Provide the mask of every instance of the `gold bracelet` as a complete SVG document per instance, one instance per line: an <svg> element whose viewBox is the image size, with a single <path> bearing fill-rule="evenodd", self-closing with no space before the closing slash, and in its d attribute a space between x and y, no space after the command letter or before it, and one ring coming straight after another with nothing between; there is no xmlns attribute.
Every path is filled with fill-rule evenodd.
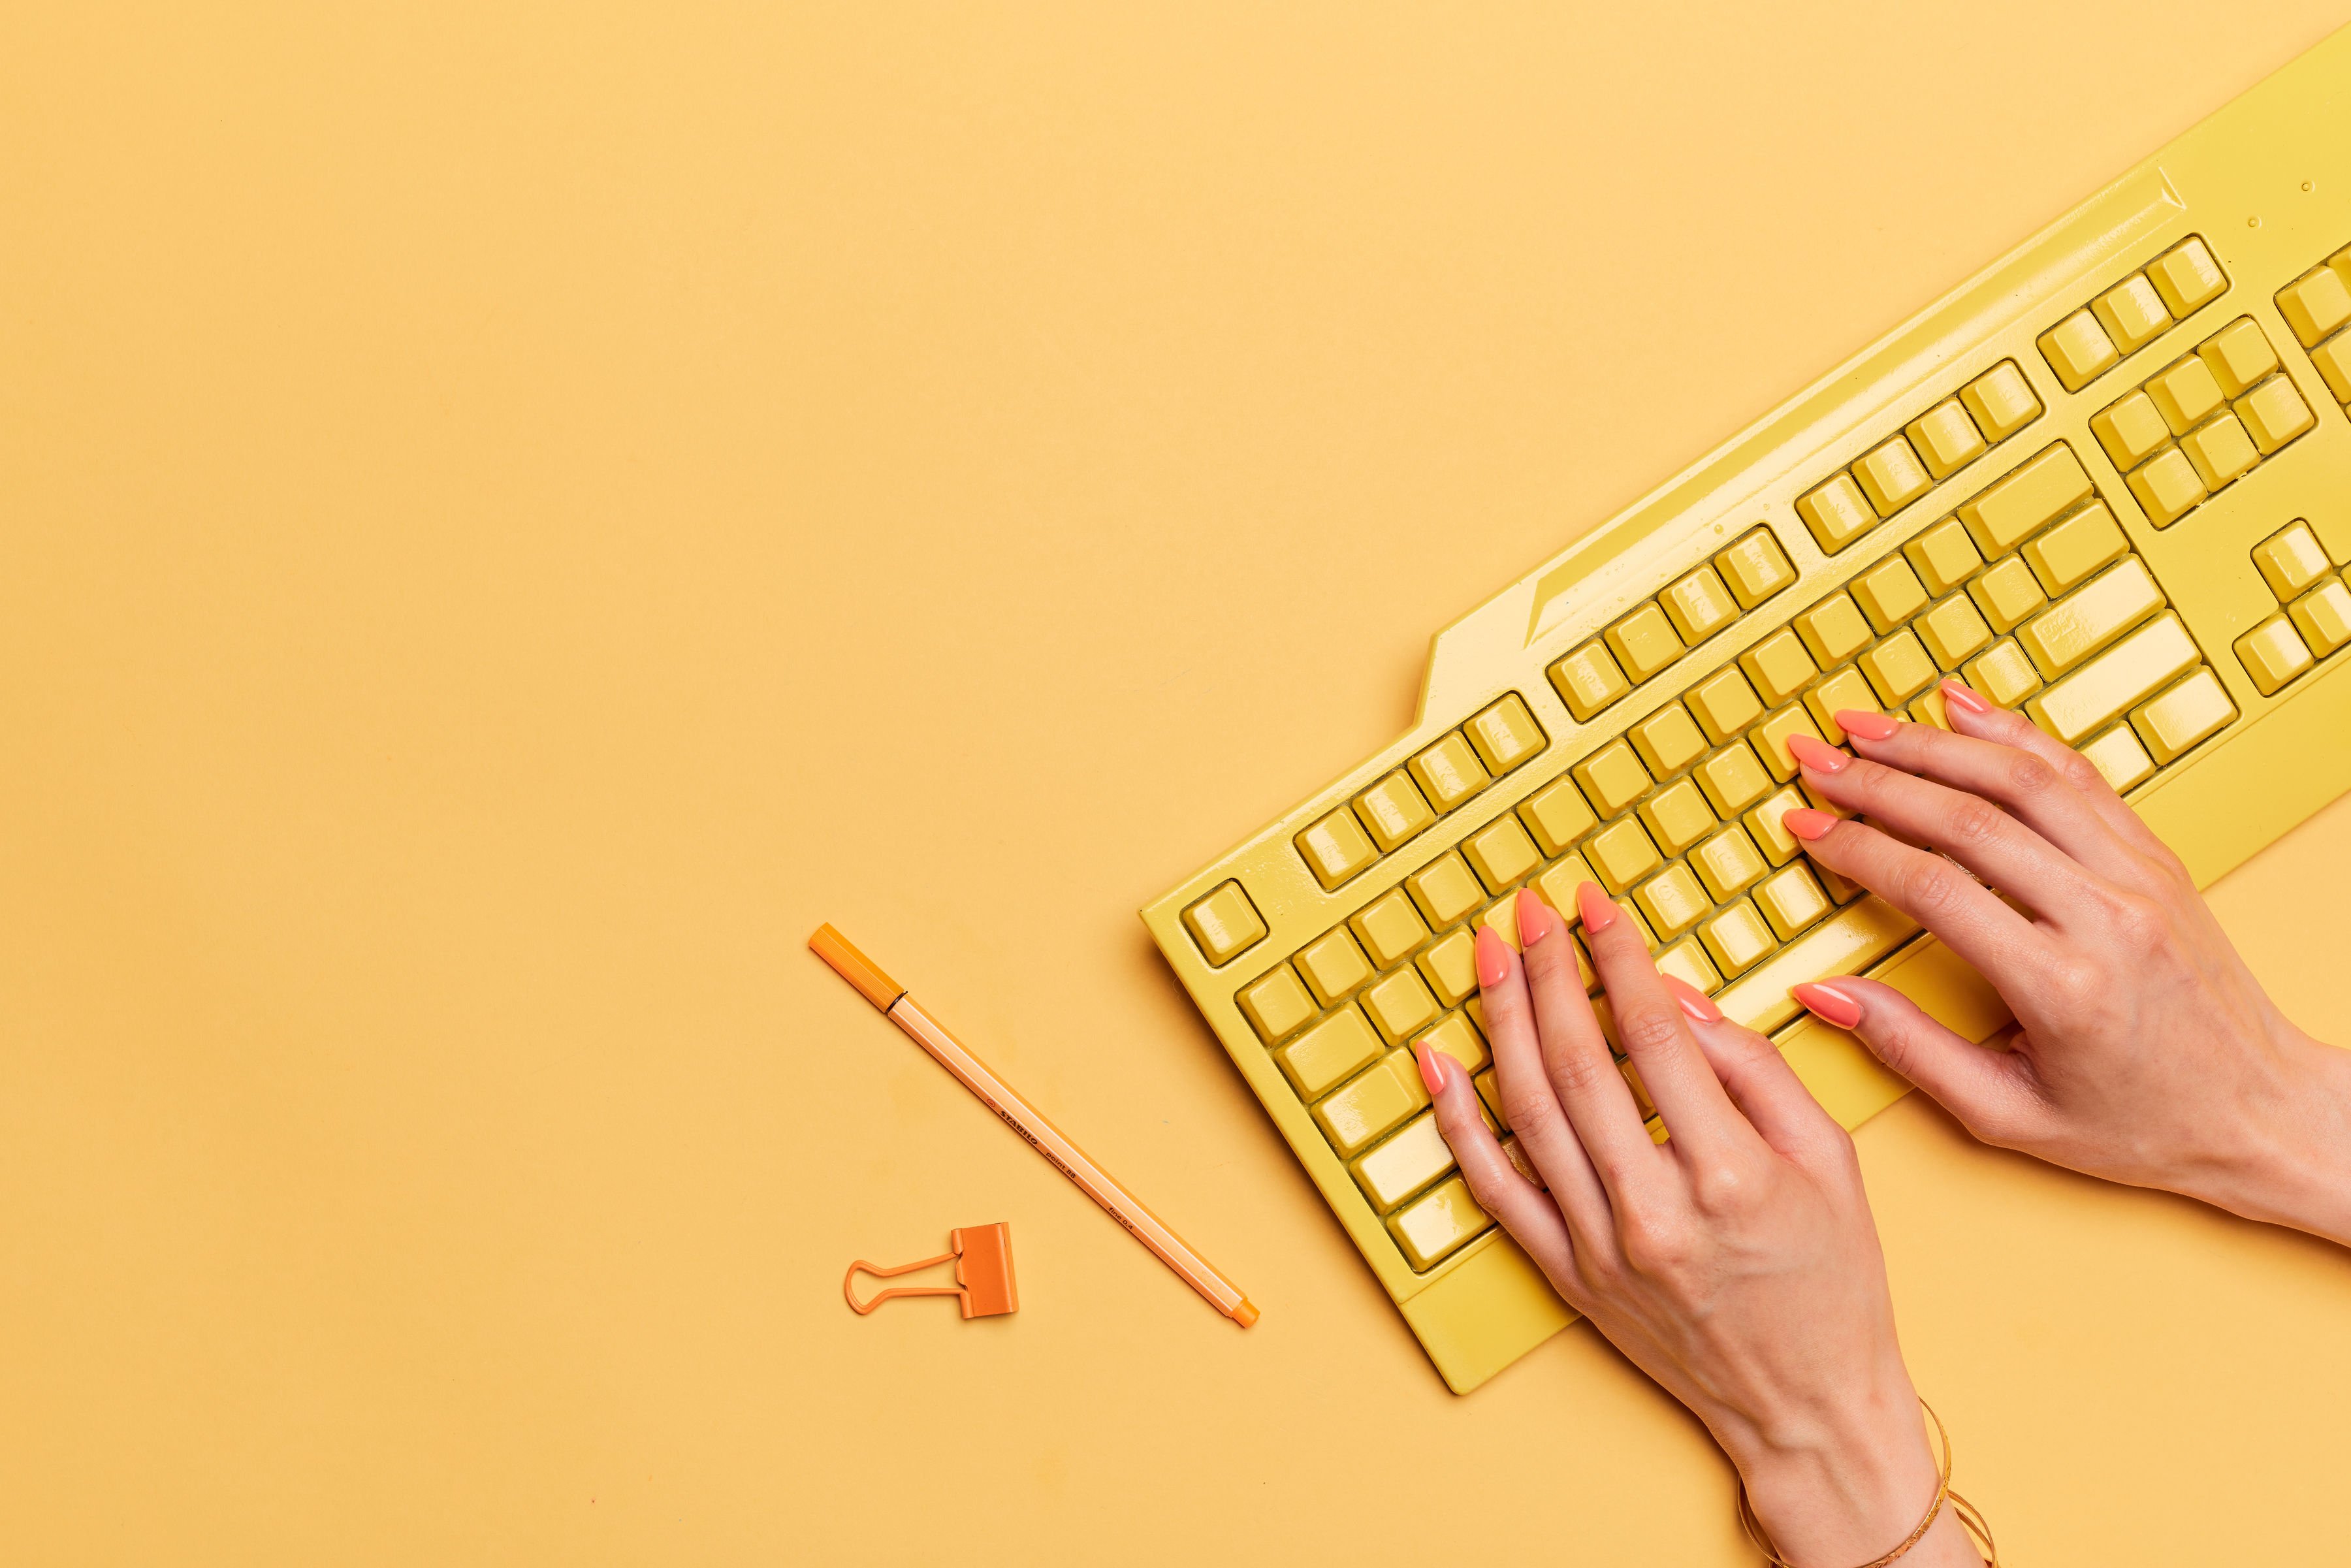
<svg viewBox="0 0 2351 1568"><path fill-rule="evenodd" d="M1904 1556L1927 1534L1948 1502L1965 1531L1981 1546L1990 1568L1999 1568L1997 1550L1986 1521L1975 1506L1950 1490L1952 1450L1946 1428L1923 1397L1919 1402L1933 1425L1941 1454L1938 1463L1938 1487L1928 1512L1909 1536L1889 1552L1858 1568L1886 1568ZM1737 1500L1740 1521L1754 1545L1776 1568L1796 1568L1775 1552L1752 1508L1741 1477L1738 1482Z"/></svg>

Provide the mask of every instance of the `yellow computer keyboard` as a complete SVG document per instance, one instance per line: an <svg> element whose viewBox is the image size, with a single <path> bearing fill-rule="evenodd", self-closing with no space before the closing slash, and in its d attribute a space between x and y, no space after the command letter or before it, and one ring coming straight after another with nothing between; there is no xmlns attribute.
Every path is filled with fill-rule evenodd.
<svg viewBox="0 0 2351 1568"><path fill-rule="evenodd" d="M1453 1389L1466 1392L1573 1319L1535 1269L1471 1200L1432 1119L1406 1047L1426 1038L1458 1059L1494 1103L1470 958L1476 924L1512 936L1511 894L1529 885L1573 919L1572 888L1589 877L1620 899L1666 968L1705 988L1730 1016L1771 1032L1818 1097L1850 1127L1907 1092L1847 1035L1799 1016L1787 988L1831 973L1875 974L1976 1040L2007 1022L1984 981L1885 902L1807 863L1779 818L1803 799L1786 742L1799 733L1842 743L1835 710L1869 707L1940 724L1939 679L1950 674L2085 752L2209 883L2351 784L2351 30L2296 61L1803 394L1437 635L1414 728L1142 912L1162 950Z"/></svg>

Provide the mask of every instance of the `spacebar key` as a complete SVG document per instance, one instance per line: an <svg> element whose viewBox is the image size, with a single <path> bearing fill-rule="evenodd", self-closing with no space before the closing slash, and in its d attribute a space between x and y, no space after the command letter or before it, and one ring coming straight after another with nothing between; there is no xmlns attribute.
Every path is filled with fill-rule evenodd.
<svg viewBox="0 0 2351 1568"><path fill-rule="evenodd" d="M1712 998L1728 1018L1765 1034L1786 1023L1802 1010L1788 993L1797 984L1860 971L1875 965L1917 933L1919 925L1882 899L1872 894L1845 908L1782 948Z"/></svg>

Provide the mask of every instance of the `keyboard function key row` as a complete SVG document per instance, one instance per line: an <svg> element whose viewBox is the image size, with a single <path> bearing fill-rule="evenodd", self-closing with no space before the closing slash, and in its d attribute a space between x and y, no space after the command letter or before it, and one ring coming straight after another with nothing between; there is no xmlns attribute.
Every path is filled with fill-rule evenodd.
<svg viewBox="0 0 2351 1568"><path fill-rule="evenodd" d="M1550 679L1577 721L1588 722L1639 685L1657 674L1689 649L1794 582L1795 570L1769 528L1757 527L1669 585L1656 598L1646 601L1550 666Z"/></svg>
<svg viewBox="0 0 2351 1568"><path fill-rule="evenodd" d="M2003 361L1836 474L1798 498L1795 508L1823 553L1837 553L1961 467L2022 428L2042 413L2042 405L2013 361Z"/></svg>
<svg viewBox="0 0 2351 1568"><path fill-rule="evenodd" d="M2225 292L2230 282L2200 236L2191 236L2169 249L2145 268L2127 277L2040 336L2038 345L2047 364L2068 392L2078 392L2115 365Z"/></svg>

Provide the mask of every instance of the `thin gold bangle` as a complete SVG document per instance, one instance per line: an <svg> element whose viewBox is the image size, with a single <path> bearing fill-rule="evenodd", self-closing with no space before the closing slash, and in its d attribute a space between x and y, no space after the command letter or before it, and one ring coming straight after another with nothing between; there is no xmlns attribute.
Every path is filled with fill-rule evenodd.
<svg viewBox="0 0 2351 1568"><path fill-rule="evenodd" d="M1999 1568L1998 1552L1987 1523L1974 1505L1950 1490L1952 1450L1947 1431L1931 1406L1922 1397L1919 1402L1932 1424L1941 1453L1938 1468L1938 1489L1928 1512L1909 1536L1889 1552L1858 1568L1886 1568L1904 1556L1928 1532L1947 1502L1965 1531L1981 1546L1991 1568ZM1776 1552L1753 1510L1741 1477L1736 1492L1740 1520L1753 1543L1776 1568L1797 1568Z"/></svg>

